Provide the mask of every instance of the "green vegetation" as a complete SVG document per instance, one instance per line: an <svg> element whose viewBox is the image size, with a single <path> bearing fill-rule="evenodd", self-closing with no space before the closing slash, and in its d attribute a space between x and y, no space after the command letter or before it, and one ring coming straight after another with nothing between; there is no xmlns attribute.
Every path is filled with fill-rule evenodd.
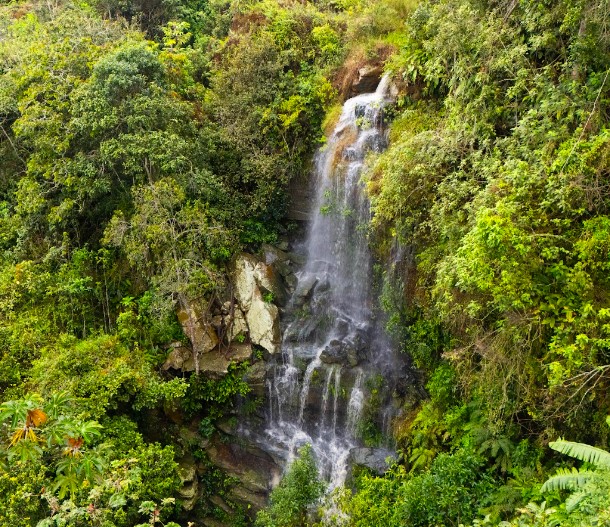
<svg viewBox="0 0 610 527"><path fill-rule="evenodd" d="M568 468L542 486L560 460L546 446L560 435L591 444L607 445L608 375L607 193L603 189L608 173L609 36L607 32L608 5L594 2L489 2L473 0L420 1L401 32L400 49L385 65L403 87L390 130L391 147L373 162L367 181L374 214L370 236L382 262L398 244L415 248L415 267L387 269L383 302L390 315L390 327L425 378L429 398L406 414L396 428L402 450L402 465L383 478L365 476L357 481L357 492L342 503L357 525L371 525L383 516L387 525L606 525L608 521L607 475L602 465L585 484L587 469L579 474ZM549 446L595 465L599 459L558 440ZM448 486L427 483L449 459L455 468ZM425 505L413 515L411 492L427 493ZM587 486L583 500L565 493L576 480ZM469 475L468 455L479 460L480 485ZM461 492L461 510L445 509L454 492ZM385 504L368 514L366 504Z"/></svg>
<svg viewBox="0 0 610 527"><path fill-rule="evenodd" d="M269 508L259 512L255 523L256 527L297 527L307 524L308 514L312 512L312 508L322 495L325 486L319 479L316 464L311 447L307 445L299 450L299 457L293 461L288 470L277 487L271 492Z"/></svg>
<svg viewBox="0 0 610 527"><path fill-rule="evenodd" d="M0 399L2 408L0 524L18 526L87 526L174 525L185 520L176 463L217 433L216 425L250 389L243 379L248 364L230 366L227 376L174 377L161 370L170 343L187 341L175 312L194 302L213 303L226 286L226 268L238 250L256 250L261 243L275 240L286 210L286 188L291 178L307 169L312 153L322 139L322 121L337 92L329 80L346 54L346 16L359 2L285 5L270 1L64 1L54 2L5 2L0 8L0 356ZM212 466L199 494L211 498L225 477ZM180 438L169 414L194 420L195 437Z"/></svg>
<svg viewBox="0 0 610 527"><path fill-rule="evenodd" d="M289 181L310 169L311 156L335 121L360 66L385 64L400 94L388 113L390 148L368 164L367 183L373 213L369 236L385 278L382 299L391 330L420 373L429 396L408 409L394 427L402 458L385 476L357 473L352 488L339 490L320 519L314 512L322 491L310 449L304 449L255 521L260 526L336 525L491 526L610 525L607 416L610 412L610 200L608 193L610 150L610 7L599 1L365 0L102 0L41 2L4 1L0 11L0 524L24 527L186 525L178 462L189 455L207 463L202 447L249 389L244 379L248 364L230 366L225 376L174 376L162 369L171 342L188 343L175 312L194 302L212 305L227 288L227 267L236 253L275 241L284 230ZM370 446L382 442L374 419L381 380L374 381L359 434ZM200 495L210 498L219 487L228 501L230 482L210 462L200 480ZM389 265L398 246L414 248L414 266ZM175 421L193 420L194 437L178 437ZM553 449L585 463L579 470ZM325 212L336 209L330 195Z"/></svg>

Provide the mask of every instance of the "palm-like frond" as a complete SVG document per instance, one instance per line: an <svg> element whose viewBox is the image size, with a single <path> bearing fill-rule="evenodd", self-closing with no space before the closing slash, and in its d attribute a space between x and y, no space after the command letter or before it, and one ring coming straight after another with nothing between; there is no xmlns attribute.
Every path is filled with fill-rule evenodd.
<svg viewBox="0 0 610 527"><path fill-rule="evenodd" d="M566 511L568 514L572 512L578 508L580 504L588 495L585 491L578 491L580 492L575 492L568 497L565 502L566 507Z"/></svg>
<svg viewBox="0 0 610 527"><path fill-rule="evenodd" d="M73 401L72 397L70 396L68 392L60 392L52 394L45 406L45 412L53 419L57 419L65 411L67 406Z"/></svg>
<svg viewBox="0 0 610 527"><path fill-rule="evenodd" d="M26 441L19 441L12 447L8 451L8 457L9 461L17 459L23 462L31 462L39 458L43 453L42 449L38 446L37 442L25 440Z"/></svg>
<svg viewBox="0 0 610 527"><path fill-rule="evenodd" d="M594 472L590 471L579 471L574 468L572 469L559 469L556 474L548 479L541 488L542 493L558 490L575 490L580 488L594 476Z"/></svg>
<svg viewBox="0 0 610 527"><path fill-rule="evenodd" d="M553 449L564 454L580 460L591 463L598 467L610 467L610 453L604 450L583 443L579 443L562 440L560 440L550 443L549 446Z"/></svg>

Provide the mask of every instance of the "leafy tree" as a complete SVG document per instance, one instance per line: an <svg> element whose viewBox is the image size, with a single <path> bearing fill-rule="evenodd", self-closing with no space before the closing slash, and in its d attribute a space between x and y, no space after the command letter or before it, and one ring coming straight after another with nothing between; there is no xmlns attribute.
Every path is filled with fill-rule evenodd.
<svg viewBox="0 0 610 527"><path fill-rule="evenodd" d="M279 484L272 492L270 498L270 504L268 508L258 513L255 525L262 527L298 527L307 525L307 518L312 506L316 503L323 493L324 485L319 478L315 461L311 447L308 445L301 448L298 452L299 456L292 463Z"/></svg>

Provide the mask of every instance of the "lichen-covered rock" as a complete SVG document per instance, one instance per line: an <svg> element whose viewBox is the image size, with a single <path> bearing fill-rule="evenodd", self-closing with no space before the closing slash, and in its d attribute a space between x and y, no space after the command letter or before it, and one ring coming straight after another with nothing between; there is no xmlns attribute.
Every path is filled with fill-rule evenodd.
<svg viewBox="0 0 610 527"><path fill-rule="evenodd" d="M249 330L243 311L237 306L233 306L233 310L229 310L228 314L223 317L223 323L227 333L227 338L229 342L233 341L240 335L246 336Z"/></svg>
<svg viewBox="0 0 610 527"><path fill-rule="evenodd" d="M198 481L196 468L194 460L190 458L187 458L179 462L178 472L181 482L181 486L177 493L181 499L183 508L188 511L192 510L197 502L199 486Z"/></svg>
<svg viewBox="0 0 610 527"><path fill-rule="evenodd" d="M243 311L247 312L250 308L253 297L258 288L255 276L255 269L258 262L252 255L242 254L236 259L232 276L232 282L234 287L235 295L240 306Z"/></svg>
<svg viewBox="0 0 610 527"><path fill-rule="evenodd" d="M246 319L249 329L251 342L262 347L271 354L277 353L280 348L280 339L279 312L277 306L263 300L259 292L252 300L249 311L246 314Z"/></svg>
<svg viewBox="0 0 610 527"><path fill-rule="evenodd" d="M162 368L165 370L172 369L179 370L183 368L184 364L192 355L192 351L188 348L181 345L173 346L173 344L171 348L170 346L170 351L166 360Z"/></svg>
<svg viewBox="0 0 610 527"><path fill-rule="evenodd" d="M218 337L214 328L205 318L203 313L200 307L193 303L190 303L178 309L177 316L185 334L189 339L196 355L207 353L216 347L218 343Z"/></svg>
<svg viewBox="0 0 610 527"><path fill-rule="evenodd" d="M262 361L258 361L249 368L244 377L244 381L250 386L252 396L257 397L264 397L266 394L266 388L265 384L266 376L266 364Z"/></svg>
<svg viewBox="0 0 610 527"><path fill-rule="evenodd" d="M199 372L221 376L228 373L228 368L231 363L241 363L251 358L252 354L252 348L250 344L246 343L233 343L227 348L217 348L210 352L199 356ZM195 371L195 365L193 356L191 355L188 360L183 363L182 370L188 372Z"/></svg>
<svg viewBox="0 0 610 527"><path fill-rule="evenodd" d="M270 301L280 299L286 295L279 284L279 280L271 268L251 255L243 254L237 258L232 275L235 294L240 307L244 313L251 342L262 347L271 354L279 352L280 340L279 315L278 307ZM270 294L271 298L264 298L263 293Z"/></svg>

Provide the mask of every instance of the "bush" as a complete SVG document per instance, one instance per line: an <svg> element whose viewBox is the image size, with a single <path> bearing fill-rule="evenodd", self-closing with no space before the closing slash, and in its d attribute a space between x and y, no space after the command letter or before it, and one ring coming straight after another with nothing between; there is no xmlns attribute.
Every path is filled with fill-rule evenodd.
<svg viewBox="0 0 610 527"><path fill-rule="evenodd" d="M319 479L315 461L311 447L307 445L299 450L299 456L292 464L280 483L272 492L270 498L270 506L257 514L255 525L259 527L300 527L305 526L308 512L311 506L315 504L322 494L325 486Z"/></svg>

